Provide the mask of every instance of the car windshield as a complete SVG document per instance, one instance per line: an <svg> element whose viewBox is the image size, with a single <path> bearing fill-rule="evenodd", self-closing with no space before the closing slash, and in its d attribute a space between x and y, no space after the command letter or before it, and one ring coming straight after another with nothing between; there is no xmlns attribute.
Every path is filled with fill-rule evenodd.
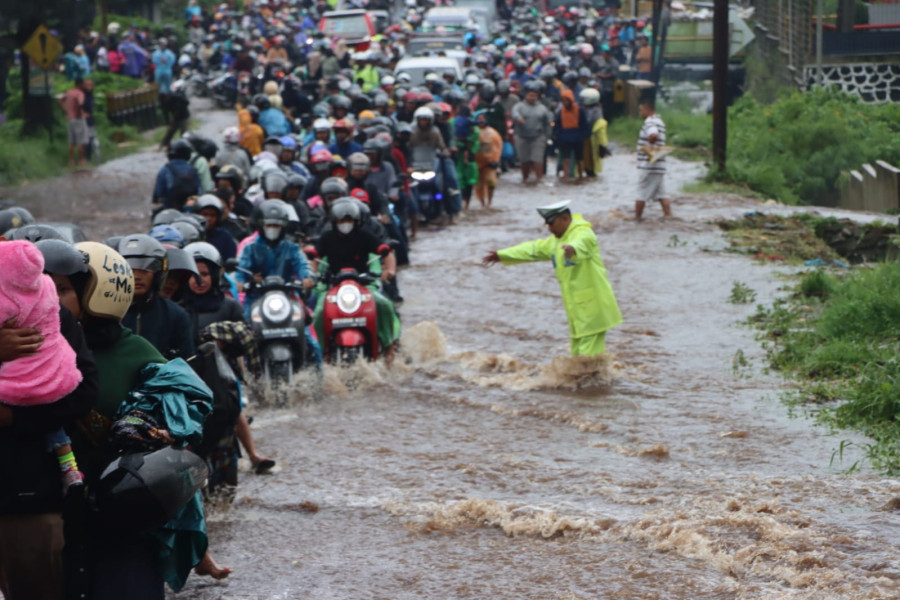
<svg viewBox="0 0 900 600"><path fill-rule="evenodd" d="M327 36L352 37L363 37L369 35L369 31L364 15L350 15L352 16L332 17L326 17L323 31Z"/></svg>
<svg viewBox="0 0 900 600"><path fill-rule="evenodd" d="M431 53L454 49L464 49L464 43L459 39L454 39L436 39L410 40L407 46L407 50L408 54L413 55L427 52Z"/></svg>

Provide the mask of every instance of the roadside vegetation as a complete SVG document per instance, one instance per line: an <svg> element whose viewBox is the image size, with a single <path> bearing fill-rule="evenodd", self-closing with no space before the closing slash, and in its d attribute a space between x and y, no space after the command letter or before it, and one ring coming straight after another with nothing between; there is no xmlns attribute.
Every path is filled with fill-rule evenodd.
<svg viewBox="0 0 900 600"><path fill-rule="evenodd" d="M711 171L707 179L711 182L735 185L769 198L791 205L823 204L839 190L845 173L866 163L881 160L900 165L900 104L869 105L850 95L836 91L816 89L804 93L793 91L770 103L759 103L747 94L729 108L727 169L723 172ZM657 110L667 124L668 144L678 147L674 156L691 160L711 160L712 120L710 115L693 113L681 101L668 105L658 101ZM618 118L610 125L609 137L618 143L633 148L641 123L639 118Z"/></svg>
<svg viewBox="0 0 900 600"><path fill-rule="evenodd" d="M0 125L0 187L16 185L26 181L53 176L68 168L67 157L67 128L65 115L54 97L53 102L52 142L46 129L40 129L33 135L21 137L23 122L21 79L18 70L13 70L8 81L10 95L5 104L6 123ZM102 162L133 152L151 140L132 126L118 126L110 123L105 110L107 93L119 92L140 87L144 81L108 73L93 73L90 78L94 81L95 120ZM54 96L61 94L74 85L59 75L54 75Z"/></svg>
<svg viewBox="0 0 900 600"><path fill-rule="evenodd" d="M771 368L794 380L795 385L784 397L790 405L813 414L819 421L836 431L854 429L873 440L864 449L874 468L891 475L900 474L900 293L900 262L896 262L899 239L897 226L876 223L861 226L845 220L804 215L776 217L754 213L732 222L721 222L736 251L751 253L763 249L762 260L771 260L772 254L791 264L811 260L809 268L792 279L788 295L769 306L759 305L750 321L758 330ZM735 281L731 302L752 301L752 291ZM844 441L832 459L843 468L854 471L860 464L844 465L839 462L848 442Z"/></svg>

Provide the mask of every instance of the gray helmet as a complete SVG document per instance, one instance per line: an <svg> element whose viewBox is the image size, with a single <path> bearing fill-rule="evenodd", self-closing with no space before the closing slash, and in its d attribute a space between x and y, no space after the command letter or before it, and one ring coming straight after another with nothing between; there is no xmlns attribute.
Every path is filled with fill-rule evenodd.
<svg viewBox="0 0 900 600"><path fill-rule="evenodd" d="M352 218L357 225L361 218L361 213L356 200L351 197L344 197L335 201L331 207L330 216L332 222L336 223L341 220L348 217Z"/></svg>
<svg viewBox="0 0 900 600"><path fill-rule="evenodd" d="M125 258L132 269L136 269L157 272L165 272L168 266L166 250L159 241L145 234L132 234L122 238L119 243L118 250L119 254Z"/></svg>
<svg viewBox="0 0 900 600"><path fill-rule="evenodd" d="M56 239L43 239L34 244L44 257L44 272L51 274L68 276L88 272L87 256L73 245L65 241Z"/></svg>
<svg viewBox="0 0 900 600"><path fill-rule="evenodd" d="M262 174L262 187L265 192L278 192L282 193L287 186L287 178L283 171L274 169L272 169Z"/></svg>
<svg viewBox="0 0 900 600"><path fill-rule="evenodd" d="M287 203L279 199L268 199L259 204L255 212L254 218L254 222L258 230L262 230L265 225L279 225L283 228L286 227L290 219L290 214Z"/></svg>
<svg viewBox="0 0 900 600"><path fill-rule="evenodd" d="M197 223L192 220L180 219L171 223L171 226L179 232L184 239L184 243L188 244L196 241L200 241L203 237L204 228L201 228Z"/></svg>
<svg viewBox="0 0 900 600"><path fill-rule="evenodd" d="M491 81L486 81L482 87L479 93L480 97L486 102L492 102L496 95L496 87Z"/></svg>
<svg viewBox="0 0 900 600"><path fill-rule="evenodd" d="M0 234L12 229L35 223L35 220L29 211L23 208L17 207L12 207L6 209L0 210Z"/></svg>
<svg viewBox="0 0 900 600"><path fill-rule="evenodd" d="M35 243L41 240L61 240L66 238L56 229L50 225L38 224L29 224L17 228L6 234L6 236L10 241L21 240L27 241Z"/></svg>
<svg viewBox="0 0 900 600"><path fill-rule="evenodd" d="M183 139L177 139L171 143L167 155L170 160L173 159L189 160L193 152L193 148L187 140Z"/></svg>
<svg viewBox="0 0 900 600"><path fill-rule="evenodd" d="M181 212L173 208L168 208L162 210L155 215L152 221L152 226L165 225L171 224L173 222L177 219L183 216Z"/></svg>
<svg viewBox="0 0 900 600"><path fill-rule="evenodd" d="M196 242L185 246L184 251L196 261L205 261L219 268L223 268L223 263L221 255L217 248L211 244L206 242Z"/></svg>
<svg viewBox="0 0 900 600"><path fill-rule="evenodd" d="M496 85L496 91L501 94L505 94L510 92L510 84L509 80L503 80L499 81Z"/></svg>
<svg viewBox="0 0 900 600"><path fill-rule="evenodd" d="M323 181L320 187L320 194L322 197L329 195L347 196L349 192L346 181L337 177L329 177Z"/></svg>
<svg viewBox="0 0 900 600"><path fill-rule="evenodd" d="M186 271L195 275L200 275L193 257L182 249L175 247L168 247L166 253L168 264L167 273L171 274L172 271Z"/></svg>
<svg viewBox="0 0 900 600"><path fill-rule="evenodd" d="M290 173L287 178L287 188L294 188L294 187L302 189L306 186L308 182L307 178L299 174L295 173Z"/></svg>
<svg viewBox="0 0 900 600"><path fill-rule="evenodd" d="M361 152L354 152L347 158L348 167L351 171L359 169L369 170L371 166L371 161L368 156Z"/></svg>

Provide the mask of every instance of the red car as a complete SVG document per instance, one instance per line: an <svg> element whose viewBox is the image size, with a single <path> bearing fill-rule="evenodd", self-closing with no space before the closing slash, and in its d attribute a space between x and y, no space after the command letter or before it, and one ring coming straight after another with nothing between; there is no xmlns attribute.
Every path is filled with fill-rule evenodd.
<svg viewBox="0 0 900 600"><path fill-rule="evenodd" d="M342 38L356 51L363 51L369 48L372 36L376 34L374 21L369 12L361 10L352 10L330 11L325 13L319 23L318 28L329 38Z"/></svg>

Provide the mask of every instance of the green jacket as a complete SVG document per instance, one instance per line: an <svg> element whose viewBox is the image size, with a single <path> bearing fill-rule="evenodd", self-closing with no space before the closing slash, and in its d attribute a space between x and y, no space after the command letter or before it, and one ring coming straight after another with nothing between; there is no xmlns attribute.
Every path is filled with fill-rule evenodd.
<svg viewBox="0 0 900 600"><path fill-rule="evenodd" d="M562 238L551 237L523 243L497 252L503 264L514 264L546 260L552 261L560 286L570 329L570 337L576 338L600 333L620 324L623 320L599 252L597 238L588 222L579 214L575 214L569 227ZM575 248L575 256L570 259L565 259L564 244Z"/></svg>

